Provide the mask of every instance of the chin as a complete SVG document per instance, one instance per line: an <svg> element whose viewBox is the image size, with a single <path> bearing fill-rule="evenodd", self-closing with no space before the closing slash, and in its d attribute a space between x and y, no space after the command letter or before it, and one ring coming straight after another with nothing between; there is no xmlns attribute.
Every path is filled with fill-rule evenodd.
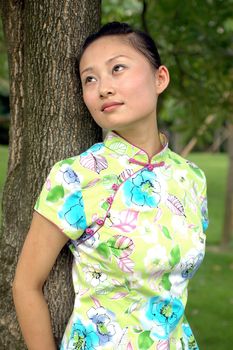
<svg viewBox="0 0 233 350"><path fill-rule="evenodd" d="M135 124L136 123L142 119L141 117L132 117L120 114L114 114L110 115L111 114L107 115L106 114L105 119L102 115L101 118L93 118L95 121L101 128L109 130L126 130L132 128Z"/></svg>
<svg viewBox="0 0 233 350"><path fill-rule="evenodd" d="M121 130L127 128L128 125L127 125L123 123L119 123L119 120L115 122L114 121L110 122L109 120L109 122L105 122L97 120L94 121L101 127L101 128L109 130Z"/></svg>

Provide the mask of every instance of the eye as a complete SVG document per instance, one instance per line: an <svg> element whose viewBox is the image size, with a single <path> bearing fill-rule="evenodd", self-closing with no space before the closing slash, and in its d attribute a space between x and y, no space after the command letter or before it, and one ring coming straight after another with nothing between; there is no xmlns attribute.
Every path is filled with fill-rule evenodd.
<svg viewBox="0 0 233 350"><path fill-rule="evenodd" d="M84 80L84 84L86 84L90 83L94 81L96 81L96 79L92 76L87 76Z"/></svg>
<svg viewBox="0 0 233 350"><path fill-rule="evenodd" d="M118 64L113 67L113 72L119 72L125 69L126 67L126 66L122 64Z"/></svg>

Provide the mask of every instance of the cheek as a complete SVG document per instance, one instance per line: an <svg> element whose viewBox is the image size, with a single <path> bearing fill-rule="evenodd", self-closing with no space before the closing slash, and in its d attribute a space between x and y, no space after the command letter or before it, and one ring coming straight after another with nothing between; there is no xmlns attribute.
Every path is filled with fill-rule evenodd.
<svg viewBox="0 0 233 350"><path fill-rule="evenodd" d="M95 94L85 93L84 92L83 97L84 102L92 117L98 125L102 127L99 122L100 117L99 114L100 114L99 111L96 99L97 98L93 95Z"/></svg>
<svg viewBox="0 0 233 350"><path fill-rule="evenodd" d="M131 101L135 104L139 106L142 105L142 101L153 104L155 103L157 95L156 96L156 91L154 81L151 80L151 77L146 78L139 75L139 76L133 79L127 81L123 86L121 90L125 91L124 95L130 98Z"/></svg>
<svg viewBox="0 0 233 350"><path fill-rule="evenodd" d="M145 92L147 95L150 90L151 94L155 94L155 89L156 85L155 83L155 79L153 79L152 75L141 71L142 70L139 70L134 72L133 76L129 77L128 78L124 85L123 85L125 90L128 90L128 92L136 95L137 94L144 94Z"/></svg>
<svg viewBox="0 0 233 350"><path fill-rule="evenodd" d="M89 92L84 92L83 95L83 99L85 104L89 110L93 110L97 107L95 106L96 104L96 100L95 102L94 94Z"/></svg>

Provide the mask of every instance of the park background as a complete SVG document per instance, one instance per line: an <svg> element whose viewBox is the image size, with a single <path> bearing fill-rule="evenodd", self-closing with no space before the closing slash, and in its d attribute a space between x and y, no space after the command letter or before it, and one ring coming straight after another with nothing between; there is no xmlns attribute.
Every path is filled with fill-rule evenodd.
<svg viewBox="0 0 233 350"><path fill-rule="evenodd" d="M233 69L232 65L233 51L233 2L217 0L166 1L114 0L102 0L101 5L101 24L114 20L125 21L140 29L147 31L155 39L164 64L168 67L171 77L171 84L160 100L159 117L160 128L169 135L170 147L198 165L205 171L208 187L208 201L210 225L207 231L207 247L205 260L190 284L189 297L186 312L201 350L224 350L232 348L233 340L232 328L233 324L233 243L232 220L228 226L226 234L226 210L232 201L232 188L229 183L229 173L233 150L232 135L232 108L233 100L232 91ZM7 174L8 146L9 138L8 130L10 122L9 97L10 89L7 56L7 43L4 37L3 25L0 21L0 186L0 198L1 202ZM1 319L1 326L5 323ZM230 180L233 184L233 176Z"/></svg>

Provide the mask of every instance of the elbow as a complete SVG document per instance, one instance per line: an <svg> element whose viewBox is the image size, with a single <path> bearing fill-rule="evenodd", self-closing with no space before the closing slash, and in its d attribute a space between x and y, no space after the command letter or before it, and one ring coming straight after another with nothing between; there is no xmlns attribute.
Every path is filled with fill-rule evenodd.
<svg viewBox="0 0 233 350"><path fill-rule="evenodd" d="M15 282L17 281L13 281L12 290L12 296L15 307L16 307L18 299L19 300L20 300L20 296L22 292L22 291L19 287L19 285Z"/></svg>
<svg viewBox="0 0 233 350"><path fill-rule="evenodd" d="M18 304L18 303L26 298L32 293L42 293L42 286L38 285L33 285L35 284L31 281L27 279L23 278L16 273L12 285L12 295L14 303L14 304Z"/></svg>
<svg viewBox="0 0 233 350"><path fill-rule="evenodd" d="M12 294L14 302L14 304L19 297L20 299L20 295L24 292L25 288L25 287L18 277L16 276L15 276L13 281L12 288Z"/></svg>

